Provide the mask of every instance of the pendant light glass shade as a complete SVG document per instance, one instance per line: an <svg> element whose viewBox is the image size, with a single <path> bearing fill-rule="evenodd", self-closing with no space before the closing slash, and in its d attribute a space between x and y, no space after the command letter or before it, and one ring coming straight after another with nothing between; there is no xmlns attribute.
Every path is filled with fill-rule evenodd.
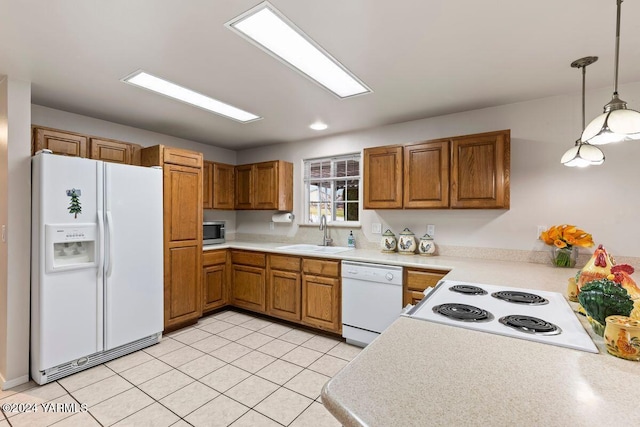
<svg viewBox="0 0 640 427"><path fill-rule="evenodd" d="M634 110L628 109L626 102L620 99L618 95L618 78L619 56L621 9L621 5L623 0L616 0L617 8L616 33L614 68L614 90L612 100L604 106L604 113L593 120L585 127L581 137L581 141L596 145L603 145L616 142L640 139L640 113Z"/></svg>
<svg viewBox="0 0 640 427"><path fill-rule="evenodd" d="M574 147L567 150L561 158L561 163L566 166L571 167L586 167L592 165L600 165L604 163L605 159L604 153L597 147L583 141L580 137L575 143ZM572 68L582 68L582 127L584 130L585 120L585 93L586 71L587 66L597 61L598 57L592 56L577 59L570 64Z"/></svg>
<svg viewBox="0 0 640 427"><path fill-rule="evenodd" d="M583 143L579 140L577 140L575 146L566 151L561 159L561 163L569 167L586 167L592 165L600 165L604 163L605 159L604 153L597 147L587 143Z"/></svg>
<svg viewBox="0 0 640 427"><path fill-rule="evenodd" d="M604 145L610 143L640 139L640 113L625 108L603 113L590 122L583 132L581 139L595 145Z"/></svg>

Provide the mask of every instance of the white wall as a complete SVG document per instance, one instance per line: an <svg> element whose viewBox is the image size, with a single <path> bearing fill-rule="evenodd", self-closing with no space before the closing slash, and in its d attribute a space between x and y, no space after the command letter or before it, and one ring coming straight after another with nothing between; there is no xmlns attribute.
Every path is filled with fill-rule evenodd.
<svg viewBox="0 0 640 427"><path fill-rule="evenodd" d="M281 144L242 151L237 154L238 164L275 159L283 159L294 163L294 212L299 219L303 217L302 159L362 151L366 147L399 144L511 128L511 210L390 210L364 211L361 216L362 230L370 242L378 241L379 235L371 235L371 222L380 222L397 233L407 226L419 236L425 233L427 224L436 224L436 242L443 245L530 250L545 247L536 240L537 225L574 224L593 234L596 243L603 243L613 255L640 257L640 242L636 236L640 235L640 228L637 223L640 211L640 169L637 165L640 158L640 141L605 146L606 163L602 166L583 169L568 168L558 163L562 154L573 145L581 131L580 94L572 94L489 108L298 142ZM273 234L293 237L297 231L297 225L279 226L273 231L269 231L269 215L258 212L237 212L237 226L244 233ZM602 107L611 97L610 88L588 91L587 122L602 112ZM628 102L630 108L640 109L640 82L619 87L621 97Z"/></svg>
<svg viewBox="0 0 640 427"><path fill-rule="evenodd" d="M236 164L236 152L231 150L221 148L195 142L141 129L76 114L32 104L32 124L36 125L81 133L133 143L139 144L145 147L161 144L173 147L202 152L205 160L214 161L223 163ZM227 233L232 237L236 227L235 224L236 216L234 211L204 210L204 220L227 220Z"/></svg>
<svg viewBox="0 0 640 427"><path fill-rule="evenodd" d="M5 147L0 150L5 152L0 155L1 168L5 170L0 178L0 202L2 206L1 222L7 226L7 241L0 244L4 248L0 253L2 269L0 284L0 364L0 385L5 389L28 381L29 361L29 336L30 258L30 160L31 88L30 83L5 78L0 85L0 125L1 129L0 144Z"/></svg>

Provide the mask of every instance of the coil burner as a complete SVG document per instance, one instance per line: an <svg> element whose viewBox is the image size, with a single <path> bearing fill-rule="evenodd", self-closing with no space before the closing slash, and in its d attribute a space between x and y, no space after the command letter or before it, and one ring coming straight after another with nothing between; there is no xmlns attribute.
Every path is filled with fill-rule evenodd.
<svg viewBox="0 0 640 427"><path fill-rule="evenodd" d="M449 287L450 291L468 295L486 295L487 291L477 286L467 285L456 285Z"/></svg>
<svg viewBox="0 0 640 427"><path fill-rule="evenodd" d="M504 325L519 331L530 334L539 335L557 335L563 332L558 326L545 320L530 316L522 315L509 315L500 318L499 322Z"/></svg>
<svg viewBox="0 0 640 427"><path fill-rule="evenodd" d="M518 304L533 305L544 305L549 303L548 300L538 295L530 293L518 291L501 291L490 294L495 298L503 300L509 302Z"/></svg>
<svg viewBox="0 0 640 427"><path fill-rule="evenodd" d="M454 320L466 322L485 322L493 320L494 316L487 311L471 305L455 303L448 303L435 306L432 308L433 312L440 314Z"/></svg>

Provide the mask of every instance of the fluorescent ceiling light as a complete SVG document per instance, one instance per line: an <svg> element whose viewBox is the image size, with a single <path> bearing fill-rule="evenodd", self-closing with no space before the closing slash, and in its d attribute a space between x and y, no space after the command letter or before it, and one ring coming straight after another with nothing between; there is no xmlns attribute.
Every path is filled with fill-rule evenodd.
<svg viewBox="0 0 640 427"><path fill-rule="evenodd" d="M308 126L312 129L318 131L324 130L328 128L328 125L324 123L320 122L316 122Z"/></svg>
<svg viewBox="0 0 640 427"><path fill-rule="evenodd" d="M225 24L229 28L234 30L264 50L331 91L339 97L343 98L372 92L369 88L276 9L266 1L248 11Z"/></svg>
<svg viewBox="0 0 640 427"><path fill-rule="evenodd" d="M146 89L209 111L244 123L260 119L261 117L230 105L166 80L152 75L141 70L139 70L122 79L123 82Z"/></svg>

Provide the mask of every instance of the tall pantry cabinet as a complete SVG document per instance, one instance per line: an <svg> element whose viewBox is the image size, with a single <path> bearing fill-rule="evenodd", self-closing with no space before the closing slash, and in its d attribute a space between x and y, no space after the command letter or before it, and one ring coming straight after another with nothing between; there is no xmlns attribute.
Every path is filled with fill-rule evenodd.
<svg viewBox="0 0 640 427"><path fill-rule="evenodd" d="M201 153L167 147L160 145L142 149L141 160L143 166L162 166L164 173L163 183L164 201L163 205L164 215L164 325L165 331L173 330L197 320L202 314L202 219L203 190L202 171L203 161Z"/></svg>

